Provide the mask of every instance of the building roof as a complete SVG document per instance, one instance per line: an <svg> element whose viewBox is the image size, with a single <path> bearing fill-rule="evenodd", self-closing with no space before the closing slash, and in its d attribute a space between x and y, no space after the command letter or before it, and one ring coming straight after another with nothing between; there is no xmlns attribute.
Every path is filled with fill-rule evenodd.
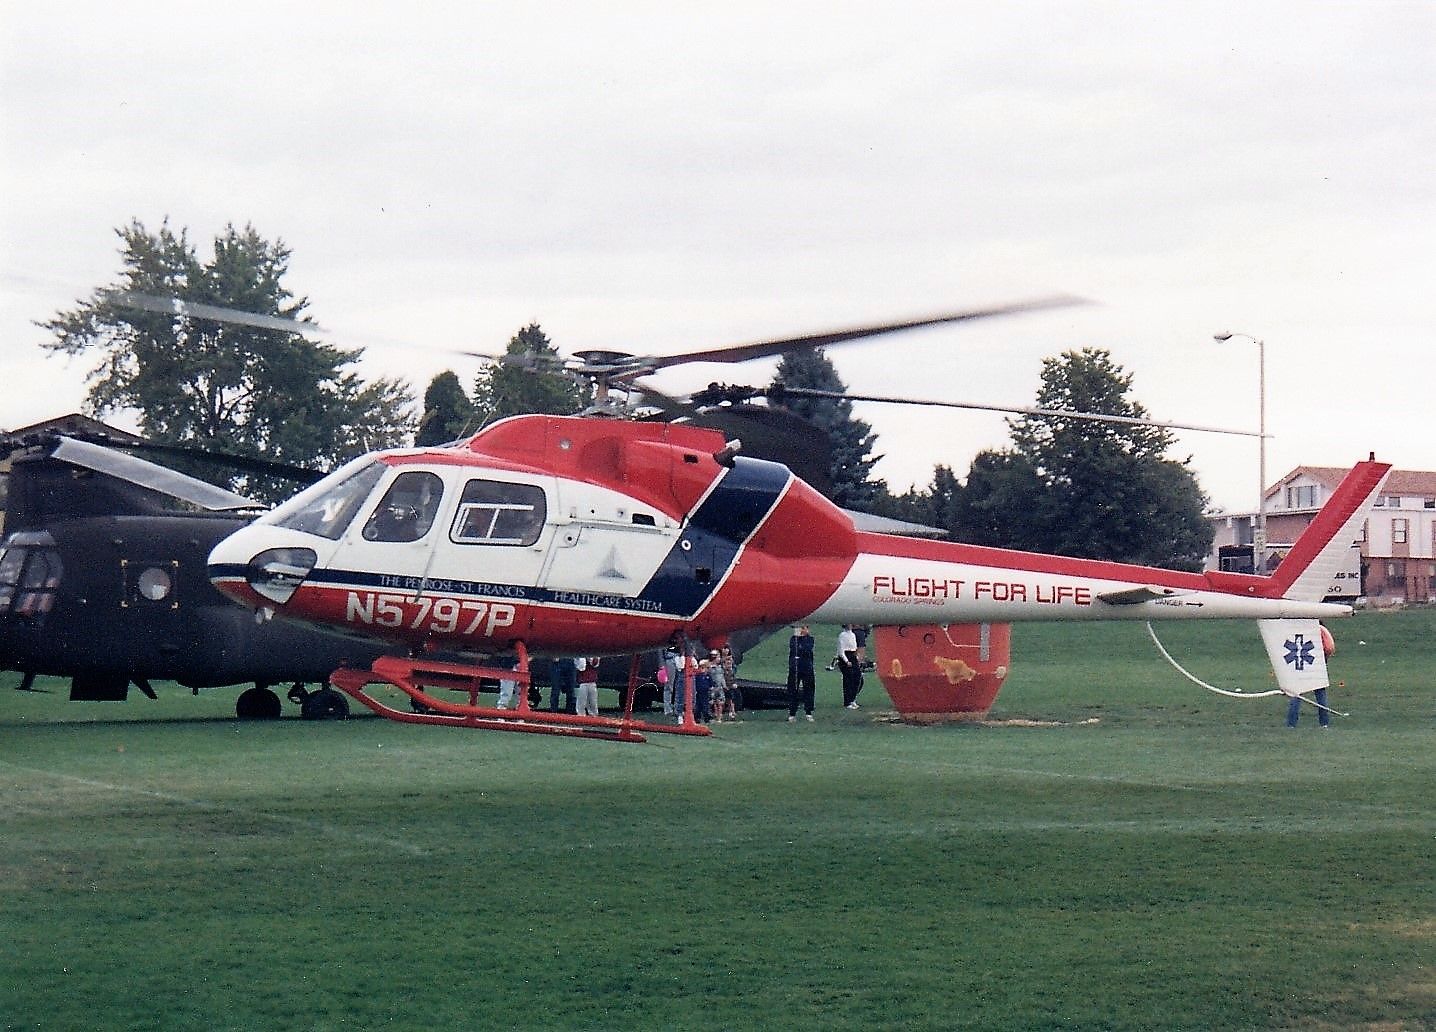
<svg viewBox="0 0 1436 1032"><path fill-rule="evenodd" d="M110 425L81 413L70 413L26 426L15 428L9 432L18 437L33 433L49 432L63 434L101 435L122 443L139 443L145 441L142 437Z"/></svg>
<svg viewBox="0 0 1436 1032"><path fill-rule="evenodd" d="M1383 491L1385 495L1436 497L1436 472L1393 469ZM1330 488L1335 488L1350 470L1343 467L1298 466L1275 483L1268 491L1268 495L1280 489L1291 481L1303 475L1317 481Z"/></svg>

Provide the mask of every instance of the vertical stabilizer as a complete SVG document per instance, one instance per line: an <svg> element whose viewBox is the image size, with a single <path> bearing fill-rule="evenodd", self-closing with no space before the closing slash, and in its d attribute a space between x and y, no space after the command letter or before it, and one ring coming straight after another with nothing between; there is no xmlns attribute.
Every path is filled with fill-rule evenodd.
<svg viewBox="0 0 1436 1032"><path fill-rule="evenodd" d="M1368 460L1353 467L1270 578L1282 597L1298 601L1316 602L1325 598L1335 575L1345 560L1350 547L1360 535L1361 527L1391 468L1389 464Z"/></svg>

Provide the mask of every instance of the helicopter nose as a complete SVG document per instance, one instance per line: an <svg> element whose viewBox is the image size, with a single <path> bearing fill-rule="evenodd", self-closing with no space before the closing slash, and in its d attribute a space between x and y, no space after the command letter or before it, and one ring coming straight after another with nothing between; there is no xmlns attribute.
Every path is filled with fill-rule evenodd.
<svg viewBox="0 0 1436 1032"><path fill-rule="evenodd" d="M246 528L217 544L208 558L207 573L210 581L221 593L251 608L288 602L296 590L317 564L318 555L311 547L264 540Z"/></svg>

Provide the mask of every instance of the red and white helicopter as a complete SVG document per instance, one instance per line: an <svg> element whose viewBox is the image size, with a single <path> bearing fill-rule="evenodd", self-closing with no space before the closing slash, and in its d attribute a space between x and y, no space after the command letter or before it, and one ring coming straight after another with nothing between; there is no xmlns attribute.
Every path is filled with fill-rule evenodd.
<svg viewBox="0 0 1436 1032"><path fill-rule="evenodd" d="M1272 576L1194 573L877 534L857 529L852 518L780 463L742 456L739 443L701 426L610 417L533 415L507 418L452 446L384 451L354 460L222 542L209 557L209 576L218 589L267 618L278 616L390 643L397 651L366 670L336 670L331 683L377 711L399 720L633 740L652 730L706 734L690 719L675 727L614 718L530 712L523 690L518 711L478 705L481 678L526 681L530 655L617 655L659 648L678 638L716 647L740 629L804 622L876 625L1029 621L1256 619L1282 691L1294 697L1328 685L1318 620L1349 614L1349 607L1320 601L1390 467L1374 461L1359 462ZM590 353L579 368L605 390L682 361L730 361L1045 305L1040 303L655 359ZM397 686L419 704L420 713L393 709L365 690L375 682ZM469 689L467 705L425 690L433 686ZM518 656L517 668L495 664L497 656Z"/></svg>

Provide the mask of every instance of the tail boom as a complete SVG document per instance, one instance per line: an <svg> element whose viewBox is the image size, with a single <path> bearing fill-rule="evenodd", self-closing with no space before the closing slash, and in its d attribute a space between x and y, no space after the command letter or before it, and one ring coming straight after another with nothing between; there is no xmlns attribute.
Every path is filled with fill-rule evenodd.
<svg viewBox="0 0 1436 1032"><path fill-rule="evenodd" d="M1366 460L1352 469L1272 577L1215 572L1193 573L1126 564L863 533L855 535L859 554L832 594L810 617L814 621L889 624L1006 621L1211 619L1314 620L1350 615L1350 606L1321 602L1331 577L1359 532L1360 524L1390 470L1390 465Z"/></svg>
<svg viewBox="0 0 1436 1032"><path fill-rule="evenodd" d="M1330 618L1349 614L1347 606L1216 589L1200 574L955 545L933 548L941 543L903 541L900 545L921 545L920 555L906 554L888 540L859 542L864 549L831 597L809 618L817 622L862 623L881 625L1028 621Z"/></svg>

